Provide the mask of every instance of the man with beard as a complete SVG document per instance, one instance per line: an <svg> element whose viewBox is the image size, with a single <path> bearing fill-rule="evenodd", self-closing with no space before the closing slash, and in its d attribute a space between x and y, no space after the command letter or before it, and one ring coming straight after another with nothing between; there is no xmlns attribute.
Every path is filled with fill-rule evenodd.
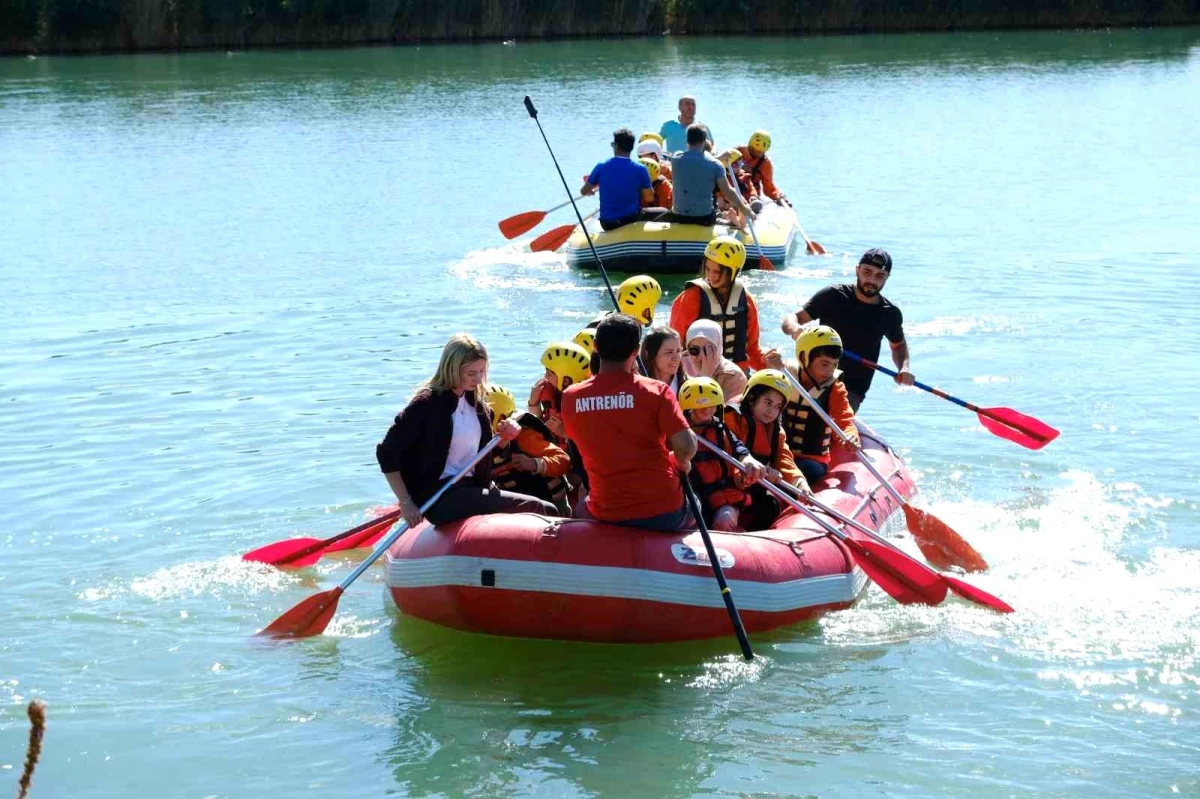
<svg viewBox="0 0 1200 799"><path fill-rule="evenodd" d="M894 379L897 384L912 385L915 378L909 367L909 353L902 326L902 312L880 293L890 275L892 264L891 256L882 248L872 248L862 256L856 270L856 283L829 286L815 293L801 309L783 319L782 330L794 339L801 333L801 326L815 319L837 331L842 338L844 349L872 361L878 361L882 338L886 336L890 343L892 359L899 373ZM868 390L874 375L874 371L843 356L839 365L842 371L841 379L848 392L850 405L856 413Z"/></svg>

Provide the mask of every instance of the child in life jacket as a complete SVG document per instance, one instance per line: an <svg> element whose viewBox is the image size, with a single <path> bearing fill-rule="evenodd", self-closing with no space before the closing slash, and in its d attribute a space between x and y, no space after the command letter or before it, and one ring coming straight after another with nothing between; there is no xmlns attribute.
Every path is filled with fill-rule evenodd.
<svg viewBox="0 0 1200 799"><path fill-rule="evenodd" d="M642 207L661 207L669 210L673 204L673 187L671 182L662 172L661 166L656 160L649 158L641 158L640 163L646 168L651 180L654 198L651 202L643 201Z"/></svg>
<svg viewBox="0 0 1200 799"><path fill-rule="evenodd" d="M837 368L843 349L841 336L832 328L815 320L802 327L795 344L796 362L787 365L787 369L797 376L802 386L851 441L858 443L859 437L846 389L839 379L841 373ZM832 429L803 400L789 404L784 413L783 425L787 440L799 468L810 484L826 476L831 460ZM777 365L782 359L775 358Z"/></svg>
<svg viewBox="0 0 1200 799"><path fill-rule="evenodd" d="M687 379L680 388L679 403L694 433L740 461L746 468L745 476L702 444L693 459L689 479L700 501L706 522L712 529L729 532L741 532L740 517L753 501L744 486L765 476L765 467L752 456L743 442L732 433L719 414L724 407L724 393L714 378L701 376Z"/></svg>
<svg viewBox="0 0 1200 799"><path fill-rule="evenodd" d="M569 515L568 492L571 487L566 477L571 465L568 454L553 442L553 435L547 425L534 415L523 411L517 416L516 400L508 390L498 385L488 385L485 390L485 398L493 413L492 420L493 432L503 419L511 417L523 428L517 438L511 442L502 442L492 452L492 477L497 487L502 490L531 495L555 504L565 515Z"/></svg>
<svg viewBox="0 0 1200 799"><path fill-rule="evenodd" d="M553 433L558 443L563 442L563 427L560 414L562 392L566 387L583 381L591 376L591 353L572 341L551 343L542 353L541 362L545 370L544 375L532 387L527 409L539 418Z"/></svg>
<svg viewBox="0 0 1200 799"><path fill-rule="evenodd" d="M752 455L767 465L766 478L775 482L784 481L806 492L810 490L806 480L798 468L787 442L781 421L784 408L798 397L784 373L774 369L765 369L754 374L748 381L739 406L730 406L725 409L724 422L746 445ZM742 520L747 529L766 529L775 521L781 510L778 501L760 486L752 485L746 488L752 499L750 514L743 514Z"/></svg>

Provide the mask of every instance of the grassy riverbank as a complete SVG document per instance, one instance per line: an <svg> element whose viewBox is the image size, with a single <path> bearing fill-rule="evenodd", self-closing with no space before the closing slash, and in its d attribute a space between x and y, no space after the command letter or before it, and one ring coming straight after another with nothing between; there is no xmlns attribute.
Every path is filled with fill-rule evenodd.
<svg viewBox="0 0 1200 799"><path fill-rule="evenodd" d="M530 4L513 0L179 0L0 0L0 53L87 52L341 45L538 38L686 34L776 34L1048 27L1119 27L1200 24L1200 0L1054 0L1050 2L1003 0L880 0L796 2L792 0L631 0L562 0L556 3Z"/></svg>

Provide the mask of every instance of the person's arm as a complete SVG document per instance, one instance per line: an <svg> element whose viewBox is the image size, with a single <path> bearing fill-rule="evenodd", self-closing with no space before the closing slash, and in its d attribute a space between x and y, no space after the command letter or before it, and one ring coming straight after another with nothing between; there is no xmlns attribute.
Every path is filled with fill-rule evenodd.
<svg viewBox="0 0 1200 799"><path fill-rule="evenodd" d="M668 445L675 457L676 464L682 473L686 474L691 471L691 462L697 451L698 446L695 435L690 429L686 428L670 436L667 440Z"/></svg>
<svg viewBox="0 0 1200 799"><path fill-rule="evenodd" d="M668 180L664 180L660 185L660 193L659 202L660 206L669 209L673 206L673 188L672 183Z"/></svg>
<svg viewBox="0 0 1200 799"><path fill-rule="evenodd" d="M773 182L773 163L764 155L758 174L761 181L763 192L766 196L778 202L782 194Z"/></svg>
<svg viewBox="0 0 1200 799"><path fill-rule="evenodd" d="M747 330L746 353L751 367L756 370L766 369L767 365L759 342L760 330L756 302L747 291L746 295L747 303Z"/></svg>
<svg viewBox="0 0 1200 799"><path fill-rule="evenodd" d="M821 317L826 300L834 293L833 287L827 287L820 290L809 299L801 309L785 317L781 326L783 331L793 339L797 338L801 330L801 326Z"/></svg>
<svg viewBox="0 0 1200 799"><path fill-rule="evenodd" d="M792 452L786 440L786 435L781 426L778 432L778 453L773 466L781 475L783 479L790 484L804 490L808 490L807 482L797 466Z"/></svg>
<svg viewBox="0 0 1200 799"><path fill-rule="evenodd" d="M644 188L640 190L640 199L642 207L650 207L655 201L655 194L653 188Z"/></svg>
<svg viewBox="0 0 1200 799"><path fill-rule="evenodd" d="M664 387L664 391L659 395L658 418L658 425L666 437L667 443L681 472L685 474L691 470L691 461L697 450L696 439L673 392Z"/></svg>
<svg viewBox="0 0 1200 799"><path fill-rule="evenodd" d="M916 379L910 369L910 363L909 352L903 330L903 318L900 309L893 306L891 316L885 334L889 341L893 362L898 373L894 379L897 384L912 385Z"/></svg>
<svg viewBox="0 0 1200 799"><path fill-rule="evenodd" d="M803 325L809 323L813 319L805 309L801 309L784 317L781 327L782 331L793 339L797 338Z"/></svg>
<svg viewBox="0 0 1200 799"><path fill-rule="evenodd" d="M740 209L748 218L752 220L756 218L753 212L749 206L738 194L732 187L730 183L723 167L721 167L719 162L715 162L720 171L717 177L717 186L721 193L732 206Z"/></svg>
<svg viewBox="0 0 1200 799"><path fill-rule="evenodd" d="M570 458L566 451L555 444L546 440L544 436L532 429L524 429L518 437L516 445L523 455L529 458L534 462L532 471L549 478L558 478L570 471ZM514 454L514 461L519 455Z"/></svg>
<svg viewBox="0 0 1200 799"><path fill-rule="evenodd" d="M595 166L588 176L580 190L580 195L589 196L595 193L598 187L603 164L602 163Z"/></svg>
<svg viewBox="0 0 1200 799"><path fill-rule="evenodd" d="M672 303L669 319L669 326L683 336L689 328L700 316L700 302L699 291L685 285L683 290L677 295Z"/></svg>
<svg viewBox="0 0 1200 799"><path fill-rule="evenodd" d="M839 381L835 381L830 388L830 402L829 413L836 426L844 432L850 439L856 443L860 441L857 429L854 423L854 412L849 403L847 388Z"/></svg>

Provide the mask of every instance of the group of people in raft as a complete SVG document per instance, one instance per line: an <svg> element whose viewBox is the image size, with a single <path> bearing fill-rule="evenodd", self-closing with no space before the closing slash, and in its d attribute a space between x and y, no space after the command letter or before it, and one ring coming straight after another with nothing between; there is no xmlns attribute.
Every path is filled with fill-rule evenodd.
<svg viewBox="0 0 1200 799"><path fill-rule="evenodd" d="M627 127L614 131L612 141L613 157L594 166L581 188L581 195L600 194L599 222L603 230L613 230L636 221L659 221L709 226L719 223L742 228L762 210L764 197L782 205L789 202L774 183L773 165L766 154L773 142L767 130L756 130L745 145L730 148L717 155L711 129L695 120L696 102L688 95L679 100L680 117L665 123L659 133L646 132L636 139ZM632 158L636 146L638 161Z"/></svg>
<svg viewBox="0 0 1200 799"><path fill-rule="evenodd" d="M871 361L877 359L882 337L889 340L900 383L913 383L899 309L879 294L892 270L892 259L882 248L866 251L856 269L856 283L826 287L783 321L782 329L795 340L795 360L787 363L777 350L760 348L757 305L739 277L747 252L738 239L723 235L708 243L700 273L672 302L669 326L653 326L654 310L663 292L655 278L642 275L624 280L617 293L618 311L604 315L569 340L553 343L542 353L543 376L533 384L524 409L510 390L487 383L488 354L483 344L467 334L455 334L444 347L436 373L417 390L377 447L377 459L408 523L416 526L425 516L433 525L495 512L529 512L550 516L573 516L657 531L691 530L696 526L679 483L683 474L695 489L707 524L724 531L768 529L782 510L759 480L783 481L804 491L826 474L831 458L832 430L796 393L785 370L795 377L853 443L859 441L854 419L874 372L844 355L847 349ZM424 513L421 508L444 483L468 465L494 434L502 442ZM696 441L701 436L741 462L745 471L734 469Z"/></svg>

